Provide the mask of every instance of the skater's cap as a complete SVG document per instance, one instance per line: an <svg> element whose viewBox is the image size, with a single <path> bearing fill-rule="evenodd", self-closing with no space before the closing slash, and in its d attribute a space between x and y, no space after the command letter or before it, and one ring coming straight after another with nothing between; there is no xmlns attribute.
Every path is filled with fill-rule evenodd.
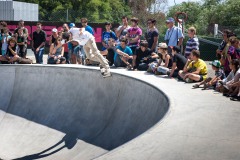
<svg viewBox="0 0 240 160"><path fill-rule="evenodd" d="M221 66L221 64L219 60L215 60L209 63L209 64L216 67L216 68L220 68Z"/></svg>

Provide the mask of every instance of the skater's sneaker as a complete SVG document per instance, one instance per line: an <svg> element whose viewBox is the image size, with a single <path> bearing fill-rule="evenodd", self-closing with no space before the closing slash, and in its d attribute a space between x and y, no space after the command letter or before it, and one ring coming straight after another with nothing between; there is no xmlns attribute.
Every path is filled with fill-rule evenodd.
<svg viewBox="0 0 240 160"><path fill-rule="evenodd" d="M106 69L104 73L103 71L103 76L104 78L112 76L111 75L111 74L109 70L110 69Z"/></svg>

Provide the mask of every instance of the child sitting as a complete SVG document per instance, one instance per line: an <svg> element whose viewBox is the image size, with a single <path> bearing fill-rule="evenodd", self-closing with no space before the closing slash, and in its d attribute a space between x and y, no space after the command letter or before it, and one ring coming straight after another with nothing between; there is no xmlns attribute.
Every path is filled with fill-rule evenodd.
<svg viewBox="0 0 240 160"><path fill-rule="evenodd" d="M221 65L220 61L216 60L215 60L209 64L213 65L212 66L212 68L215 72L215 76L212 78L210 77L204 80L198 84L193 85L193 88L198 88L202 85L204 85L203 88L205 89L213 87L215 90L217 82L220 80L224 79L225 77L224 71L220 68L221 66Z"/></svg>

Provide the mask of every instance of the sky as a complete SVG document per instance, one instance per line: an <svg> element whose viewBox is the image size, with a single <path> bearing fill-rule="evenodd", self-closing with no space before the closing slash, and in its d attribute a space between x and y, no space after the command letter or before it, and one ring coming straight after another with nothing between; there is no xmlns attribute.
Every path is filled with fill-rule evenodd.
<svg viewBox="0 0 240 160"><path fill-rule="evenodd" d="M175 0L176 4L179 4L183 2L190 2L188 1L192 2L195 2L199 0ZM174 6L175 5L174 0L168 0L168 5L170 6Z"/></svg>

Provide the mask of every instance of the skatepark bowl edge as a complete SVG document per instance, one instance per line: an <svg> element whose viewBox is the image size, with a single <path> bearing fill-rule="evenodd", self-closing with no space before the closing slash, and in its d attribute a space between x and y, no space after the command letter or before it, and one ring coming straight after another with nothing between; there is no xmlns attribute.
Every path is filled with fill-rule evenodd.
<svg viewBox="0 0 240 160"><path fill-rule="evenodd" d="M158 88L150 84L138 79L117 73L113 73L113 77L103 78L98 69L81 68L73 67L62 67L43 65L0 65L0 158L5 160L14 159L23 160L42 159L63 160L92 159L97 158L118 147L136 138L161 121L169 110L170 102L167 96Z"/></svg>

